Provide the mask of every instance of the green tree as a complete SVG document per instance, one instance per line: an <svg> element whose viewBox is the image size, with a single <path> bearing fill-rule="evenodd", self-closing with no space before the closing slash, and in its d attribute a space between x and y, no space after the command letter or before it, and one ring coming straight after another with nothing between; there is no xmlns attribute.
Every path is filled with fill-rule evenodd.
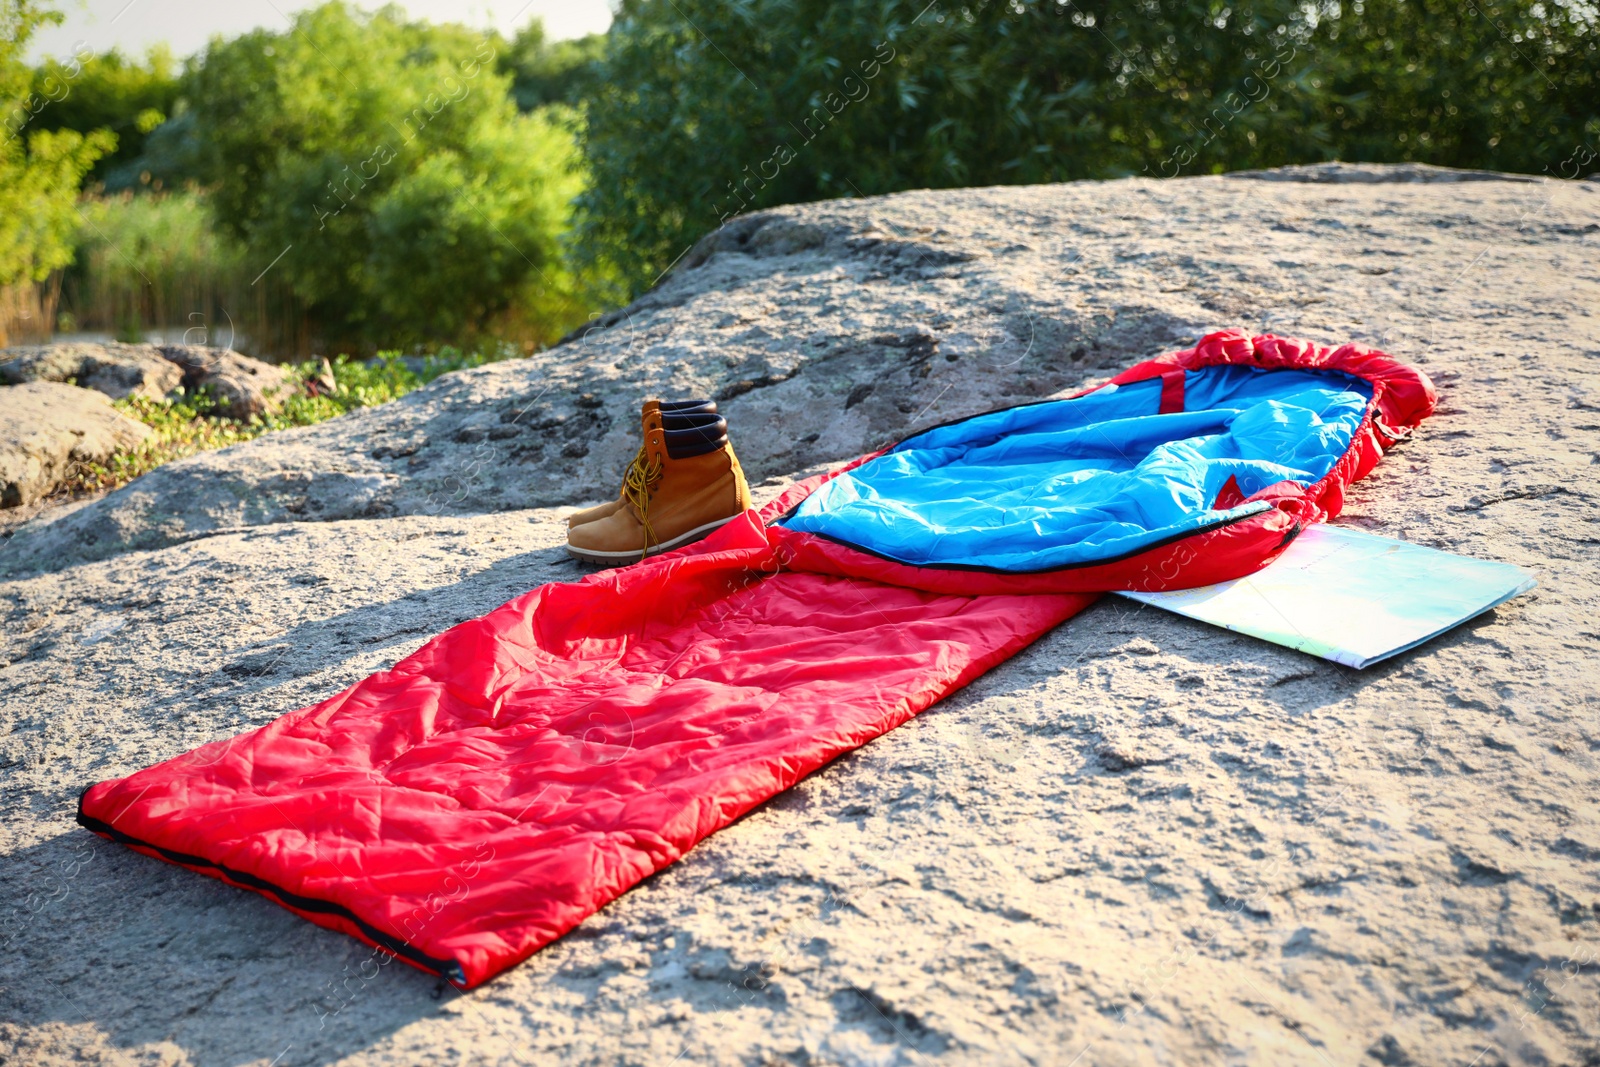
<svg viewBox="0 0 1600 1067"><path fill-rule="evenodd" d="M637 288L728 215L776 204L917 188L1209 172L1338 158L1399 158L1538 171L1590 137L1600 103L1593 8L1586 0L1361 0L1342 5L1324 0L968 0L961 4L916 0L623 0L588 97L582 141L593 180L582 199L583 231L590 255L615 260ZM1429 124L1449 118L1452 131L1435 136Z"/></svg>
<svg viewBox="0 0 1600 1067"><path fill-rule="evenodd" d="M1324 26L1330 56L1331 84L1344 103L1330 119L1345 158L1384 162L1407 161L1576 177L1600 170L1600 26L1593 4L1486 0L1364 0L1343 17Z"/></svg>
<svg viewBox="0 0 1600 1067"><path fill-rule="evenodd" d="M536 18L522 28L497 59L500 70L511 77L511 93L521 111L531 111L550 104L579 105L590 91L596 65L605 51L605 35L592 34L582 38L552 42L547 39L542 21Z"/></svg>
<svg viewBox="0 0 1600 1067"><path fill-rule="evenodd" d="M1204 142L1212 109L1230 92L1241 102L1228 116L1226 136L1238 159L1265 162L1288 153L1286 130L1320 157L1328 138L1315 116L1318 97L1303 73L1306 30L1297 0L1260 0L1244 11L1184 0L1144 0L1136 6L1101 0L975 0L959 7L919 0L751 0L731 5L716 0L625 0L614 23L586 120L584 144L594 182L583 198L585 232L591 250L619 261L635 285L643 283L728 214L776 204L925 187L1033 182L1160 172L1162 161L1183 147Z"/></svg>
<svg viewBox="0 0 1600 1067"><path fill-rule="evenodd" d="M0 286L39 280L71 261L71 236L76 226L75 206L81 181L97 159L116 145L114 136L103 131L86 135L75 132L29 129L30 121L49 104L32 91L32 72L21 59L29 39L40 25L59 21L59 14L34 0L0 0Z"/></svg>
<svg viewBox="0 0 1600 1067"><path fill-rule="evenodd" d="M228 41L214 41L187 76L185 121L219 222L246 246L251 263L285 274L331 343L404 344L468 338L510 317L541 339L551 339L581 316L575 282L563 262L561 243L570 201L582 184L570 133L558 116L520 114L508 96L508 78L496 71L498 38L456 26L409 22L397 7L366 15L335 2L298 14L288 32L256 31Z"/></svg>
<svg viewBox="0 0 1600 1067"><path fill-rule="evenodd" d="M106 180L115 187L128 187L139 183L140 171L129 166L142 154L147 136L171 114L179 92L178 70L169 50L163 46L152 47L143 61L130 60L114 49L104 54L45 61L34 71L34 94L51 102L34 118L34 128L75 131L86 134L105 128L117 136L117 149L101 158L90 175L90 180Z"/></svg>

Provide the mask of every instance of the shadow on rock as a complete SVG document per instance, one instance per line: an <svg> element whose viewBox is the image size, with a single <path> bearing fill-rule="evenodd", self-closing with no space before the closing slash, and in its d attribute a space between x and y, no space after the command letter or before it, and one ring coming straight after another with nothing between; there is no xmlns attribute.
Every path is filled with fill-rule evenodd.
<svg viewBox="0 0 1600 1067"><path fill-rule="evenodd" d="M152 1045L174 1044L195 1064L325 1064L367 1047L457 996L439 981L341 934L318 928L252 893L144 856L78 829L8 856L0 884L14 908L6 928L7 977L0 992L5 1015L36 1037L68 1027L63 1045L81 1045L87 1025L125 1055Z"/></svg>

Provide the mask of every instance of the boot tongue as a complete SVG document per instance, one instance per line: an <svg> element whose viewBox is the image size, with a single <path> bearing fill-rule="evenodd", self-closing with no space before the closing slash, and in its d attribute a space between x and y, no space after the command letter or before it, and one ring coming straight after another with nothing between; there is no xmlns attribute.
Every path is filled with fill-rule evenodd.
<svg viewBox="0 0 1600 1067"><path fill-rule="evenodd" d="M645 402L641 410L641 434L647 440L653 429L659 426L663 417L661 407L661 402L652 399Z"/></svg>

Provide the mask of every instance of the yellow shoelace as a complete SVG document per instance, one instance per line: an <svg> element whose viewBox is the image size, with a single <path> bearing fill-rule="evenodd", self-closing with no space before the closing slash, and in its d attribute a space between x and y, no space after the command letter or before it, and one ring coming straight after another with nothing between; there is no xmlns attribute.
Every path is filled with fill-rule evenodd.
<svg viewBox="0 0 1600 1067"><path fill-rule="evenodd" d="M648 555L648 549L656 540L648 512L650 486L661 478L664 466L659 459L651 460L647 457L646 449L642 446L624 476L623 494L636 509L645 533L644 547L641 552L641 561Z"/></svg>

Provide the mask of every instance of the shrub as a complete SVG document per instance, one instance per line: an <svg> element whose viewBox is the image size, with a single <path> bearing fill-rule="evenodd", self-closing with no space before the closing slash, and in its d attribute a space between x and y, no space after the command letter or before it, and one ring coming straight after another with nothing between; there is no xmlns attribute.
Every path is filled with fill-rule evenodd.
<svg viewBox="0 0 1600 1067"><path fill-rule="evenodd" d="M583 317L578 286L563 261L561 244L570 201L582 184L571 137L558 115L521 115L508 97L508 79L495 70L498 38L457 27L404 21L398 7L364 15L336 2L297 14L284 34L260 30L211 45L187 76L187 117L218 222L245 247L250 267L282 275L323 331L330 347L410 344L494 334L497 323L520 321L534 342L550 341Z"/></svg>
<svg viewBox="0 0 1600 1067"><path fill-rule="evenodd" d="M546 39L542 21L536 18L519 31L497 59L498 69L511 77L511 94L521 111L532 111L551 104L579 105L593 88L594 69L605 48L605 35L594 34L578 39L551 42Z"/></svg>
<svg viewBox="0 0 1600 1067"><path fill-rule="evenodd" d="M277 356L306 353L304 312L282 280L269 275L256 283L243 247L215 224L206 195L193 189L176 192L87 198L80 204L75 261L67 271L63 291L63 317L73 328L114 332L123 340L142 340L145 331L156 327L171 333L170 341L230 346L256 355Z"/></svg>
<svg viewBox="0 0 1600 1067"><path fill-rule="evenodd" d="M1467 0L1366 0L1348 15L1321 27L1332 56L1329 85L1344 104L1329 118L1333 136L1346 158L1380 162L1419 161L1448 166L1497 169L1575 179L1600 170L1600 11L1592 3Z"/></svg>

